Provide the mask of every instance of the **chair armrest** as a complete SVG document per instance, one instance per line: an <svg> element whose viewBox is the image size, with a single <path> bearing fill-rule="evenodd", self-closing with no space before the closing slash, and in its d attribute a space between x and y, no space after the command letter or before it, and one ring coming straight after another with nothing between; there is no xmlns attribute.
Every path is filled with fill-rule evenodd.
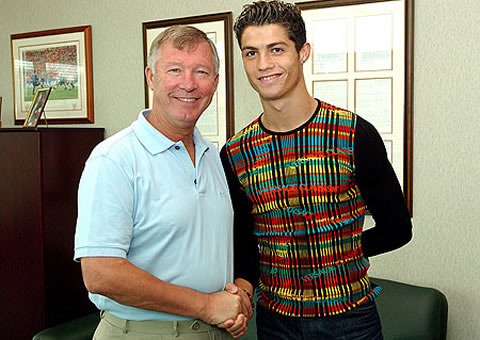
<svg viewBox="0 0 480 340"><path fill-rule="evenodd" d="M41 331L34 336L32 340L66 340L64 339L73 340L91 340L97 326L99 322L100 318L99 312L95 312L86 316L76 319L72 321L55 326Z"/></svg>
<svg viewBox="0 0 480 340"><path fill-rule="evenodd" d="M376 300L378 310L381 318L383 331L385 339L407 339L437 340L446 339L448 311L448 304L445 295L437 289L417 286L394 281L376 278L371 278L371 282L382 287L382 291Z"/></svg>

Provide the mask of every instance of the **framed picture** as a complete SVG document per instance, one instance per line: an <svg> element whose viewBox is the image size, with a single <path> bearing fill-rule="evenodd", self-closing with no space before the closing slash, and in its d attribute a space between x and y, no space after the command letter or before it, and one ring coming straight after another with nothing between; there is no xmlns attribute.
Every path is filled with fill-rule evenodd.
<svg viewBox="0 0 480 340"><path fill-rule="evenodd" d="M52 89L50 86L45 88L41 88L37 89L31 102L30 108L27 115L24 123L24 127L29 127L34 128L36 127L41 116L43 112L49 96ZM46 120L46 115L45 118Z"/></svg>
<svg viewBox="0 0 480 340"><path fill-rule="evenodd" d="M210 105L205 111L197 122L197 126L204 137L208 139L215 145L220 148L224 145L226 141L234 132L233 78L232 47L232 12L214 14L149 22L143 23L144 65L147 66L147 59L151 44L158 34L169 27L175 25L188 25L193 26L205 32L210 39L215 43L220 58L219 83L215 94ZM149 88L145 79L145 104L147 108L152 107L152 92Z"/></svg>
<svg viewBox="0 0 480 340"><path fill-rule="evenodd" d="M79 123L94 123L93 86L91 38L91 26L76 27L18 34L11 35L11 52L13 71L14 99L14 116L15 124L23 124L37 89L52 87L50 98L45 109L48 119L48 123L58 124Z"/></svg>
<svg viewBox="0 0 480 340"><path fill-rule="evenodd" d="M326 0L297 3L306 24L307 40L312 45L311 55L304 67L304 71L307 87L313 96L334 105L357 113L375 126L383 138L389 159L403 188L404 196L412 214L412 193L413 77L413 0Z"/></svg>

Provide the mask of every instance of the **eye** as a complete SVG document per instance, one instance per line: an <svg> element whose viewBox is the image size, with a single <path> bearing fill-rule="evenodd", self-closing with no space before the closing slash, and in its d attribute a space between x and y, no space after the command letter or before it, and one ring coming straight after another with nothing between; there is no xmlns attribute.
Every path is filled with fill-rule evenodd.
<svg viewBox="0 0 480 340"><path fill-rule="evenodd" d="M256 52L254 51L246 51L244 54L245 57L251 57L255 56Z"/></svg>
<svg viewBox="0 0 480 340"><path fill-rule="evenodd" d="M168 70L168 73L179 73L182 71L178 68L172 68Z"/></svg>
<svg viewBox="0 0 480 340"><path fill-rule="evenodd" d="M272 52L276 54L283 52L283 49L279 47L274 47L273 49L272 47Z"/></svg>

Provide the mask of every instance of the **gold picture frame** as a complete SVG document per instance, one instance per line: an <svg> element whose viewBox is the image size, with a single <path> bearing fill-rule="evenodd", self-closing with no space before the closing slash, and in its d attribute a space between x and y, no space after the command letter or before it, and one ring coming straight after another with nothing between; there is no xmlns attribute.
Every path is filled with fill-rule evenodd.
<svg viewBox="0 0 480 340"><path fill-rule="evenodd" d="M44 112L45 107L52 88L48 87L49 88L41 88L36 90L27 115L23 127L26 128L36 128L40 118Z"/></svg>

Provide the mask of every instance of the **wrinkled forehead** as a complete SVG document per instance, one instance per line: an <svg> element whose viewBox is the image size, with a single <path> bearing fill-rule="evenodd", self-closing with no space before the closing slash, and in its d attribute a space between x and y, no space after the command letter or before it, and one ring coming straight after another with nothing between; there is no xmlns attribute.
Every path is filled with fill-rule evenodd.
<svg viewBox="0 0 480 340"><path fill-rule="evenodd" d="M215 70L215 66L214 57L207 43L189 44L180 45L176 48L172 42L167 42L161 46L158 51L158 56L157 63L165 65L179 64L198 65L209 68L213 71Z"/></svg>

